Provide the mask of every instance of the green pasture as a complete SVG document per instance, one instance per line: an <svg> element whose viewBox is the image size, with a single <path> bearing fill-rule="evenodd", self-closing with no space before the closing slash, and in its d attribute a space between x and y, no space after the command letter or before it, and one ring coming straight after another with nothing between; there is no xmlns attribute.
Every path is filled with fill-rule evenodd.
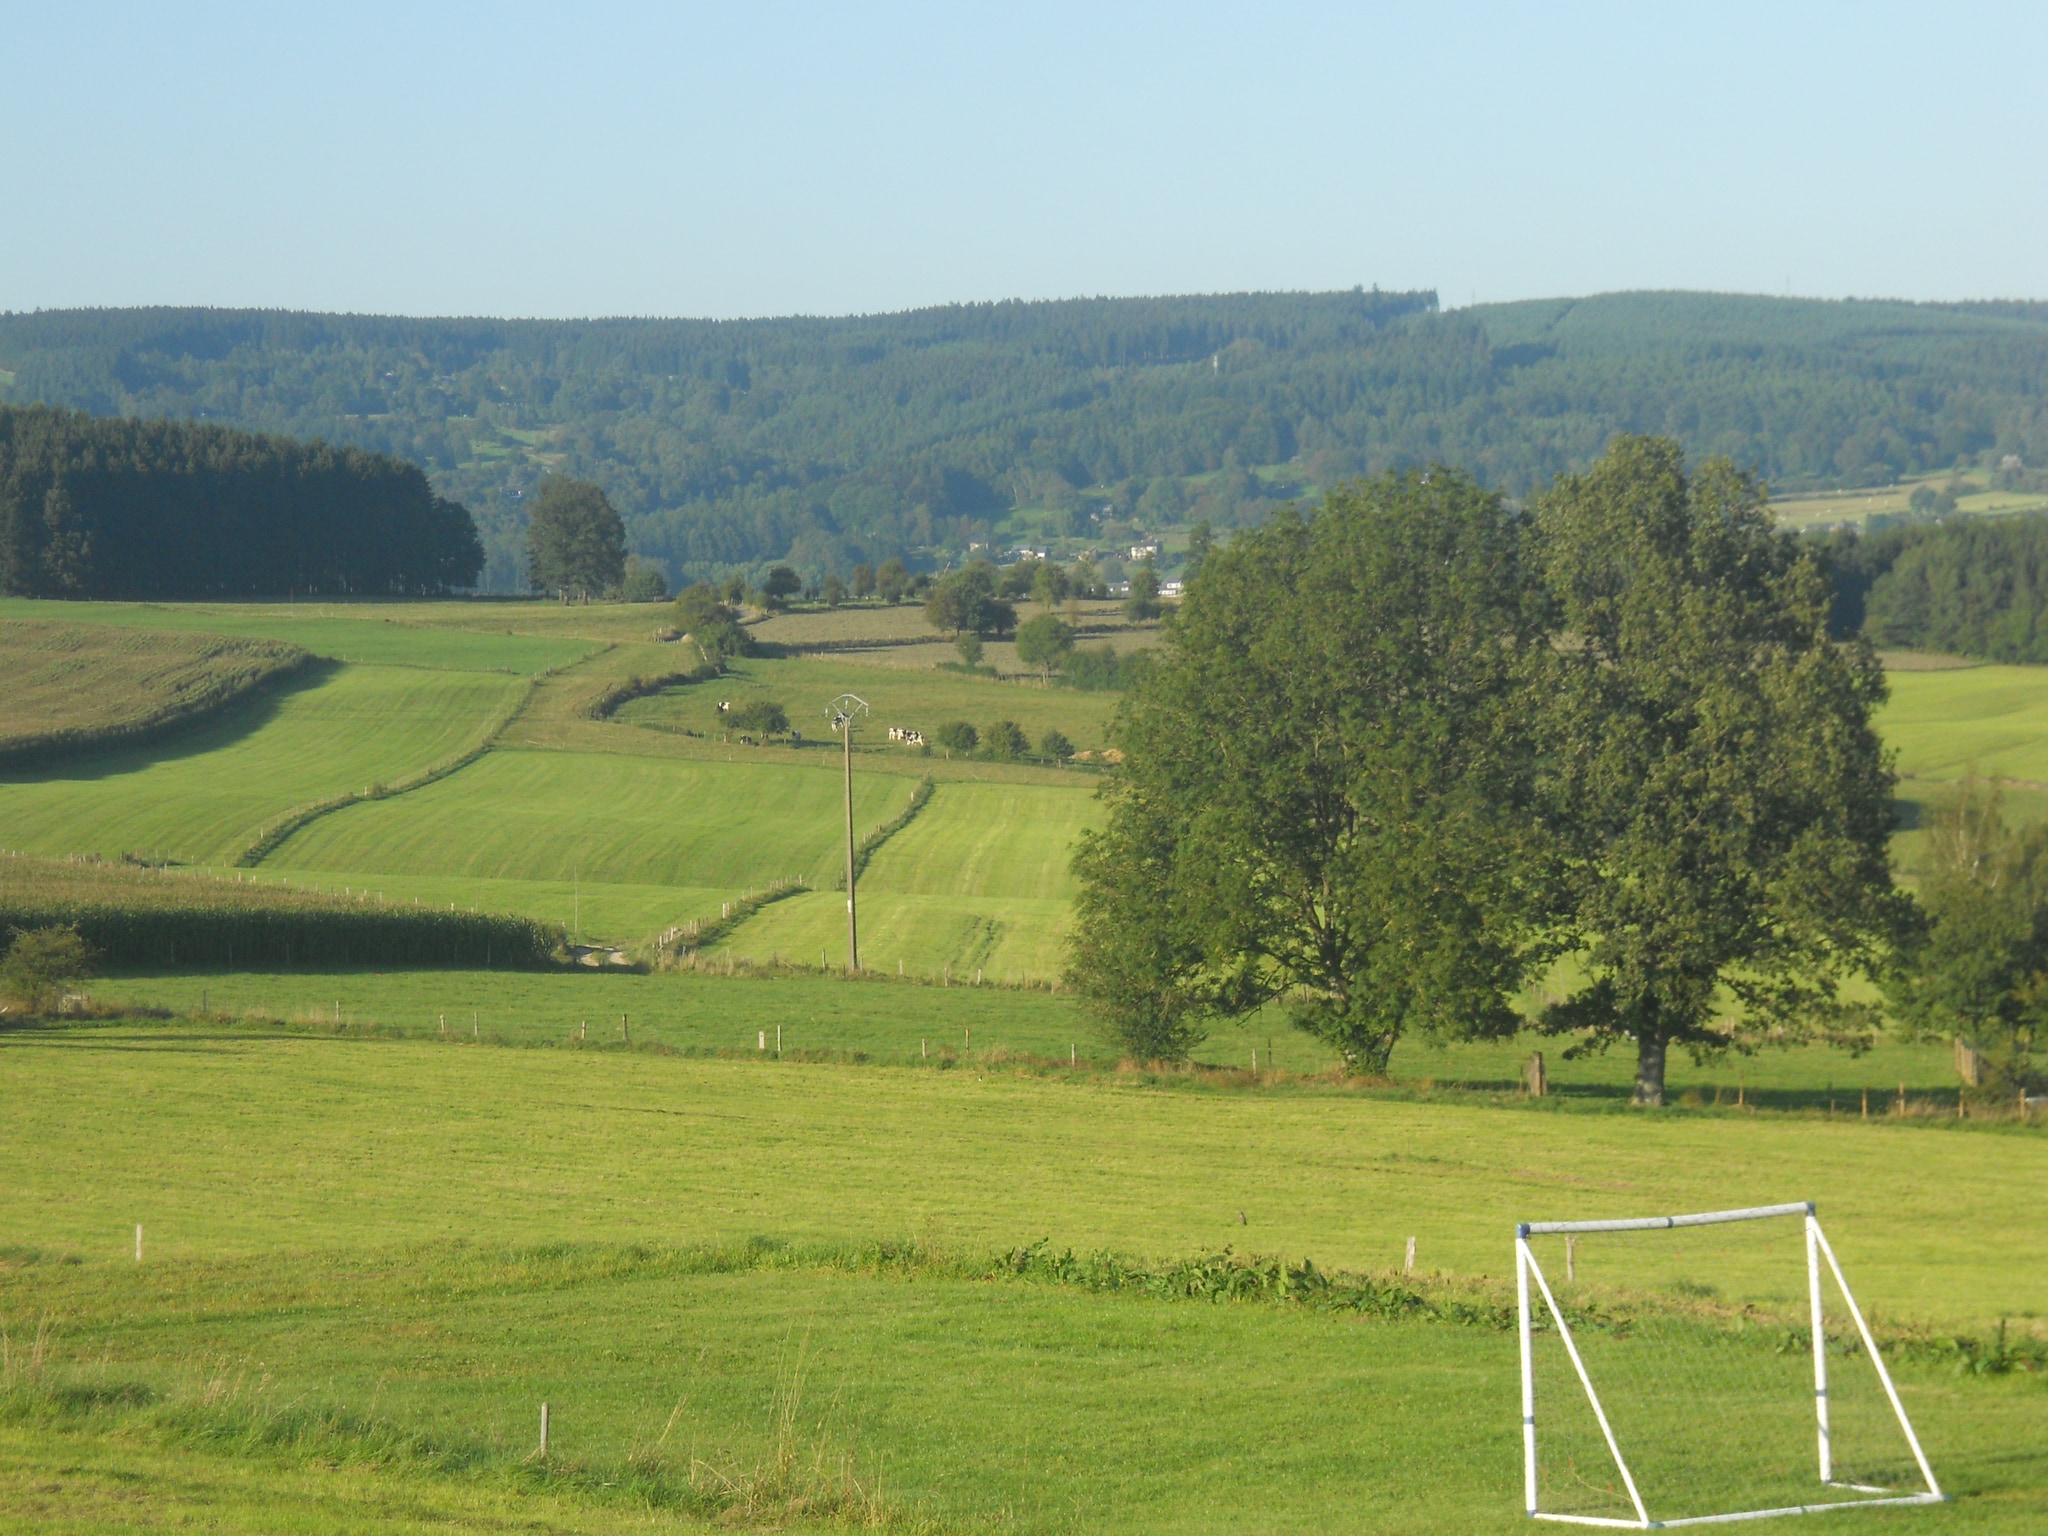
<svg viewBox="0 0 2048 1536"><path fill-rule="evenodd" d="M995 984L1055 981L1065 965L1064 942L1072 918L1068 900L1009 896L899 895L868 891L864 885L858 906L861 963L865 969L929 980L973 981L978 977ZM846 958L846 912L842 893L813 892L772 904L736 928L723 943L705 951L704 963L715 967L729 955L750 962L842 965Z"/></svg>
<svg viewBox="0 0 2048 1536"><path fill-rule="evenodd" d="M1043 686L1034 681L1004 681L936 669L914 670L850 657L749 658L733 663L728 675L627 703L614 718L628 724L718 736L727 730L715 706L721 699L738 704L760 697L783 704L794 726L808 737L829 738L826 706L839 695L850 691L867 701L873 711L856 737L857 744L886 746L890 726L919 730L932 742L942 723L965 719L983 731L1000 718L1017 722L1035 746L1049 729L1060 729L1080 750L1102 749L1117 695Z"/></svg>
<svg viewBox="0 0 2048 1536"><path fill-rule="evenodd" d="M2048 787L2048 667L1987 665L1940 671L1894 671L1888 675L1891 697L1877 720L1886 743L1897 750L1900 773L1917 780L1954 780L1974 769L1979 775Z"/></svg>
<svg viewBox="0 0 2048 1536"><path fill-rule="evenodd" d="M1493 1328L1369 1320L1266 1305L1160 1301L925 1273L857 1272L769 1244L734 1256L652 1247L433 1247L384 1253L27 1266L0 1277L0 1306L13 1316L47 1302L65 1318L44 1378L74 1393L154 1393L158 1403L45 1419L41 1436L0 1438L0 1503L14 1504L5 1471L22 1453L63 1464L34 1494L89 1481L119 1455L144 1465L162 1443L201 1443L169 1465L173 1501L192 1480L225 1476L202 1444L279 1426L303 1439L251 1457L242 1500L294 1503L314 1492L322 1523L352 1511L318 1476L361 1443L412 1442L377 1471L355 1467L356 1501L373 1488L407 1514L572 1531L633 1510L645 1529L649 1487L744 1485L784 1462L791 1491L850 1475L874 1489L899 1528L1037 1532L1504 1531L1521 1528L1514 1334ZM1963 1503L1914 1518L1917 1529L2019 1531L2046 1511L2039 1474L2011 1452L2028 1441L2041 1390L2032 1380L1967 1380L1907 1363L1901 1387L1940 1472ZM1829 1529L1894 1530L1897 1515L1843 1513ZM532 1456L540 1401L552 1410L547 1470ZM785 1508L720 1524L783 1529ZM534 1489L515 1509L505 1489ZM699 1528L664 1512L658 1524Z"/></svg>
<svg viewBox="0 0 2048 1536"><path fill-rule="evenodd" d="M455 604L170 604L75 602L0 597L0 618L39 619L81 624L256 637L287 641L319 656L352 663L517 673L522 676L572 663L597 649L599 642L572 634L538 636L513 632L523 615L506 614L501 629L459 628L449 620L465 618L470 625L492 616L489 609Z"/></svg>
<svg viewBox="0 0 2048 1536"><path fill-rule="evenodd" d="M1068 790L1025 785L940 783L919 816L886 843L871 860L863 880L863 889L899 895L1012 897L1033 900L1070 899L1074 889L1070 866L1073 845L1081 832L1101 821L1101 807L1090 786Z"/></svg>
<svg viewBox="0 0 2048 1536"><path fill-rule="evenodd" d="M824 892L771 905L824 904L810 949L781 952L782 971L721 975L722 956L705 956L700 969L646 975L628 972L368 971L168 972L107 977L90 988L99 1002L239 1018L330 1023L403 1035L438 1035L441 1015L490 1044L567 1045L587 1021L592 1046L616 1043L619 1014L628 1015L634 1045L698 1052L756 1051L764 1034L771 1051L853 1053L878 1063L944 1067L1025 1057L1105 1068L1118 1059L1088 1011L1069 993L998 986L994 968L978 987L971 971L953 970L950 985L899 985L879 962L880 979L849 983L837 975L844 956L843 908ZM1903 1086L1914 1116L1954 1114L1958 1084L1947 1046L1885 1039L1861 1056L1815 1045L1698 1062L1674 1051L1667 1074L1672 1102L1679 1110L1734 1113L1736 1104L1849 1119L1886 1116ZM1391 1066L1395 1094L1519 1094L1522 1069L1532 1051L1544 1052L1554 1106L1624 1106L1632 1084L1634 1061L1623 1048L1575 1061L1563 1057L1564 1040L1527 1033L1508 1041L1442 1045L1411 1037L1397 1046ZM1195 1054L1198 1062L1264 1085L1331 1073L1337 1063L1330 1051L1272 1011L1217 1028ZM822 946L827 965L812 971Z"/></svg>
<svg viewBox="0 0 2048 1536"><path fill-rule="evenodd" d="M460 772L404 795L349 806L308 826L283 844L264 867L559 882L567 877L626 884L721 888L756 887L784 878L828 884L843 865L843 790L837 762L822 758L816 768L550 751L494 750ZM901 810L916 782L912 777L864 773L855 779L855 823L860 830L888 821Z"/></svg>
<svg viewBox="0 0 2048 1536"><path fill-rule="evenodd" d="M915 976L969 978L981 974L994 981L1055 980L1064 968L1064 938L1071 919L1071 851L1078 834L1099 819L1100 806L1091 789L942 782L918 817L876 852L861 881L862 962L865 967ZM845 953L844 899L820 893L776 903L736 929L710 959L729 953L750 958L829 956L843 964Z"/></svg>
<svg viewBox="0 0 2048 1536"><path fill-rule="evenodd" d="M1328 1093L1167 1092L1119 1074L1022 1074L984 1060L948 1072L684 1057L614 1050L504 1050L467 1043L278 1035L227 1027L100 1026L1 1033L10 1134L0 1142L0 1242L117 1258L140 1220L160 1257L201 1259L461 1238L481 1243L737 1241L760 1232L792 1240L842 1241L933 1232L967 1247L1035 1240L1160 1257L1222 1247L1310 1256L1323 1266L1387 1269L1413 1234L1424 1269L1505 1282L1514 1221L1692 1210L1814 1198L1864 1301L1882 1318L1972 1327L2048 1314L2048 1232L2027 1217L2048 1174L2048 1138L2038 1131L1773 1115L1516 1112L1469 1101ZM730 1017L743 1030L759 1015L742 1000Z"/></svg>
<svg viewBox="0 0 2048 1536"><path fill-rule="evenodd" d="M146 852L192 863L229 863L270 822L300 806L407 777L470 746L517 701L525 683L499 674L351 664L229 707L158 744L106 752L0 777L0 841L15 849L48 854Z"/></svg>
<svg viewBox="0 0 2048 1536"><path fill-rule="evenodd" d="M298 869L283 873L267 862L257 876L264 885L278 884L349 894L369 893L388 902L517 914L559 926L574 939L623 945L637 943L679 922L716 920L722 904L741 895L739 888L569 880L538 880Z"/></svg>

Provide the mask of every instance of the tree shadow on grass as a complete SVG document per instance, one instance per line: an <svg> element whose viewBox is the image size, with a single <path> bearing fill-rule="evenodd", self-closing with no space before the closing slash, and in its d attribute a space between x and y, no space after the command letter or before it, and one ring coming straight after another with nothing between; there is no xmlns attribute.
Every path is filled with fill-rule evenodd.
<svg viewBox="0 0 2048 1536"><path fill-rule="evenodd" d="M287 675L258 684L208 712L171 721L137 734L117 745L81 748L77 753L0 766L0 784L97 781L132 774L161 763L206 755L239 744L273 723L290 697L326 686L342 669L343 663L321 658L293 670Z"/></svg>

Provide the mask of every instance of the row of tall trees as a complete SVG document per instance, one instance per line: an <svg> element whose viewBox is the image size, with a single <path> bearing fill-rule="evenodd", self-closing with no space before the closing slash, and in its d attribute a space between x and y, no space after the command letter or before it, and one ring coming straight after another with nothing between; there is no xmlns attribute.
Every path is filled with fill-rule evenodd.
<svg viewBox="0 0 2048 1536"><path fill-rule="evenodd" d="M1084 841L1072 974L1135 1052L1184 1055L1214 1022L1276 1004L1358 1070L1380 1073L1401 1036L1504 1037L1523 1025L1513 998L1571 952L1577 980L1536 1022L1596 1047L1626 1040L1637 1054L1637 1098L1660 1103L1669 1048L1719 1049L1765 1038L1857 1038L1876 1018L1840 990L1911 931L1911 906L1890 883L1891 773L1869 719L1885 688L1869 647L1829 636L1831 590L1810 550L1775 532L1759 484L1720 460L1689 473L1677 443L1624 437L1586 474L1562 477L1526 516L1464 474L1442 468L1389 474L1334 490L1311 517L1287 512L1206 557L1157 656L1124 701L1114 735L1125 756L1104 829Z"/></svg>
<svg viewBox="0 0 2048 1536"><path fill-rule="evenodd" d="M476 582L484 554L467 509L436 494L419 467L382 454L186 421L95 418L70 409L0 407L0 590L15 595L84 598L200 598L297 592L369 595L437 593Z"/></svg>

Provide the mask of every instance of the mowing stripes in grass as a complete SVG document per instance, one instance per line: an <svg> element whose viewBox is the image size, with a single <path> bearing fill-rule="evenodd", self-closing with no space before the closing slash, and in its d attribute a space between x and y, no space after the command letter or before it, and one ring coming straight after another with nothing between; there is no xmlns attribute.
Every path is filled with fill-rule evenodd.
<svg viewBox="0 0 2048 1536"><path fill-rule="evenodd" d="M863 880L863 889L877 894L1019 898L1030 900L1065 900L1074 893L1070 865L1073 843L1081 831L1099 821L1100 809L1091 786L1062 789L1023 785L950 783L937 785L930 803L914 821L876 853Z"/></svg>
<svg viewBox="0 0 2048 1536"><path fill-rule="evenodd" d="M145 852L196 864L228 862L271 821L298 806L401 779L463 750L521 694L527 683L505 675L390 667L345 666L333 669L315 685L272 690L195 723L172 743L93 755L64 765L0 777L0 842L14 849L51 854Z"/></svg>
<svg viewBox="0 0 2048 1536"><path fill-rule="evenodd" d="M265 867L381 871L425 875L561 881L573 875L610 882L732 888L793 876L824 885L843 856L841 787L836 762L818 768L497 749L458 775L401 797L352 806L320 820L286 842ZM857 821L863 827L887 820L899 811L916 783L906 776L861 774L855 780Z"/></svg>

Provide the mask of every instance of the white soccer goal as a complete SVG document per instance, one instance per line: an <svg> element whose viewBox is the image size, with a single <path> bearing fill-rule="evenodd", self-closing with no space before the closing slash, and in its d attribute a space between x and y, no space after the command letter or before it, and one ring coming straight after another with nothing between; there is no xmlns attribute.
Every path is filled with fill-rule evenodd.
<svg viewBox="0 0 2048 1536"><path fill-rule="evenodd" d="M1628 1220L1523 1223L1516 1229L1526 1510L1532 1517L1586 1525L1649 1529L1866 1507L1941 1502L1943 1495L1836 1257L1808 1203Z"/></svg>

